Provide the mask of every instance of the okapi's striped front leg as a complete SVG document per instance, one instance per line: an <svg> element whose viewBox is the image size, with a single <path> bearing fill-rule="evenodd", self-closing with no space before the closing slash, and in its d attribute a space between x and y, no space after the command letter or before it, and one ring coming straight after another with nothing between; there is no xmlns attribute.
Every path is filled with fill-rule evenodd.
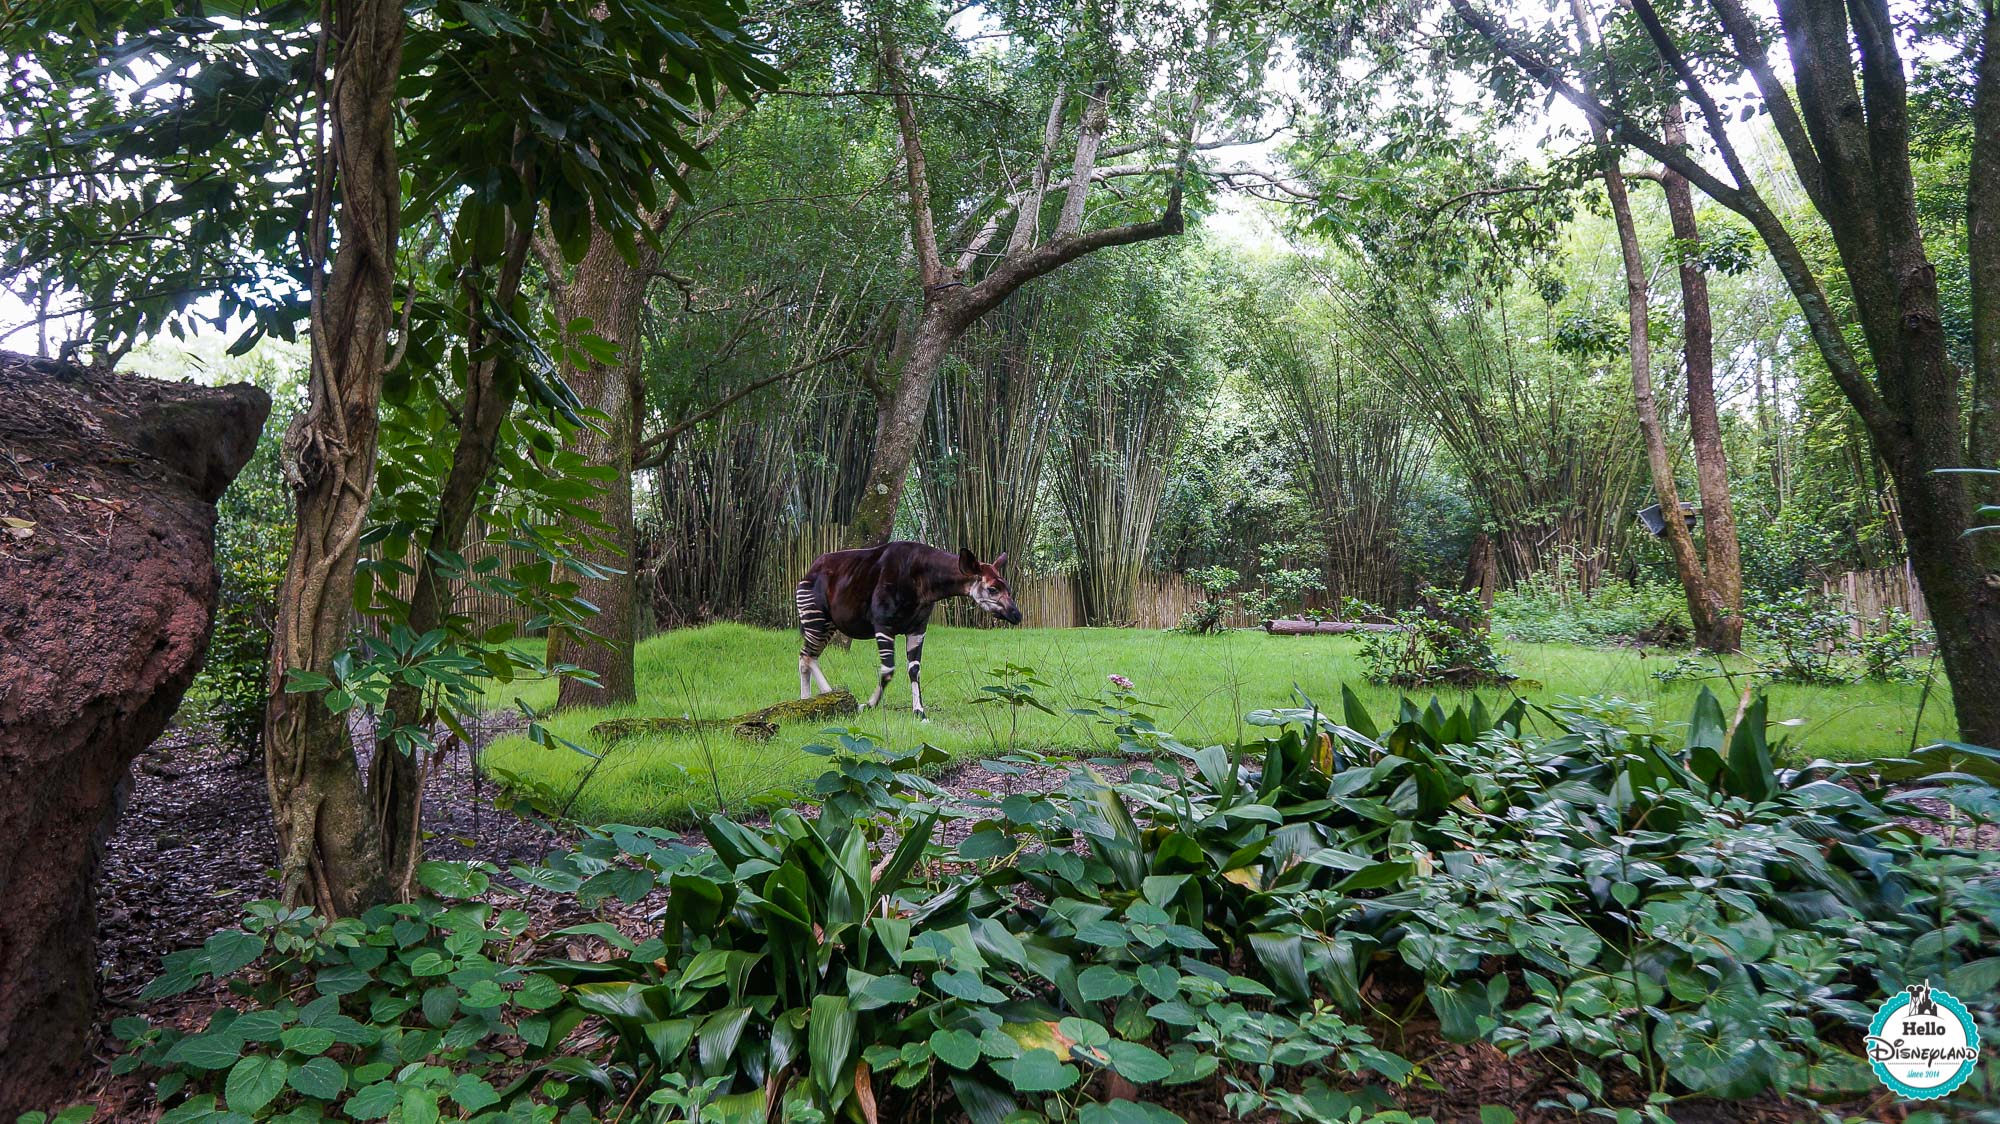
<svg viewBox="0 0 2000 1124"><path fill-rule="evenodd" d="M905 660L911 691L913 713L920 719L926 716L921 696L920 679L920 658L922 646L924 642L924 633L920 631L908 634L905 639Z"/></svg>
<svg viewBox="0 0 2000 1124"><path fill-rule="evenodd" d="M878 686L868 701L863 705L867 708L874 708L881 704L886 688L894 673L894 639L890 633L878 631L874 635L880 659Z"/></svg>
<svg viewBox="0 0 2000 1124"><path fill-rule="evenodd" d="M799 582L796 593L802 639L799 667L801 699L810 699L816 691L823 693L832 689L819 667L818 660L830 637L831 623L815 591L813 579L809 578Z"/></svg>

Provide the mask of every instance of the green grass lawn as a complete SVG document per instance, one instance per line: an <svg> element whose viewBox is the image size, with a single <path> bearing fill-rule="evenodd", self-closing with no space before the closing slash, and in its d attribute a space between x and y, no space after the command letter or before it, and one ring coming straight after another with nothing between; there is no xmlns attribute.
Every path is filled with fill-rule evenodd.
<svg viewBox="0 0 2000 1124"><path fill-rule="evenodd" d="M1351 685L1379 716L1390 714L1399 692L1365 683L1352 637L1271 637L1255 631L1208 637L1116 629L960 629L932 627L924 649L923 678L929 721L915 720L900 665L882 711L863 711L853 727L898 748L928 742L958 757L974 758L1018 750L1071 750L1111 746L1108 731L1092 719L1061 713L1101 698L1111 672L1131 678L1161 724L1192 745L1231 741L1247 733L1240 716L1257 708L1290 705L1294 686L1324 706L1338 706L1341 684ZM761 795L809 785L826 763L801 747L827 738L819 727L787 727L769 744L746 743L727 734L630 740L612 748L571 803L570 814L587 821L662 825L684 823L723 804L737 808ZM729 716L797 695L797 633L720 624L665 634L644 642L637 652L641 701L633 706L572 711L548 719L550 730L597 750L588 728L607 717L653 715ZM1772 720L1786 723L1790 757L1856 760L1903 754L1909 747L1921 689L1916 685L1866 683L1842 687L1770 687ZM1650 674L1672 658L1560 644L1504 643L1513 671L1531 683L1520 692L1542 702L1562 696L1616 695L1649 709L1656 726L1684 721L1699 685L1658 683ZM484 762L568 798L593 763L582 754L515 736L495 741ZM1030 668L1049 685L1036 692L1058 715L972 702L1007 662ZM821 661L828 679L865 699L874 686L877 658L872 643L856 643L850 650L830 649ZM1940 676L1924 714L1923 740L1954 737L1949 696ZM519 695L539 707L554 702L551 683L521 685ZM1731 710L1736 689L1718 681L1714 688ZM1446 691L1446 705L1468 693Z"/></svg>

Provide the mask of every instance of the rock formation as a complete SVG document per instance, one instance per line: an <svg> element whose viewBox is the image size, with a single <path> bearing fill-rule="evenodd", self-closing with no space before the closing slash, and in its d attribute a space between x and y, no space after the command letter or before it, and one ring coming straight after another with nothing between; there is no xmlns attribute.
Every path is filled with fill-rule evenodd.
<svg viewBox="0 0 2000 1124"><path fill-rule="evenodd" d="M196 673L208 643L219 582L213 561L214 503L250 456L271 404L263 392L246 384L217 389L124 376L0 352L0 904L0 1121L64 1097L87 1042L96 995L95 918L92 889L97 834L110 820L129 762L161 732Z"/></svg>

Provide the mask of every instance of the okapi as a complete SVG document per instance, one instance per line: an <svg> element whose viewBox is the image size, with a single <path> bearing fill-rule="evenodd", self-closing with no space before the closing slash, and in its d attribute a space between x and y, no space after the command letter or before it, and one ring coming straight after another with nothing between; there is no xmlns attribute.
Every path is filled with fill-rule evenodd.
<svg viewBox="0 0 2000 1124"><path fill-rule="evenodd" d="M906 635L905 654L914 714L924 717L920 685L920 657L927 623L937 602L964 595L1000 619L1016 625L1023 619L1000 572L1007 558L1004 551L989 564L981 563L969 549L954 553L917 542L898 541L871 548L831 552L817 557L795 589L802 639L799 669L802 700L831 689L817 662L835 629L854 639L874 637L880 657L878 686L864 707L878 706L894 673L894 636Z"/></svg>

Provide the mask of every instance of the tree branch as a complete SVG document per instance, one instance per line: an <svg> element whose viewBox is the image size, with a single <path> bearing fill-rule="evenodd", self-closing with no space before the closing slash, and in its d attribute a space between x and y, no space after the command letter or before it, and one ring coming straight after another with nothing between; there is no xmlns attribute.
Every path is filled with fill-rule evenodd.
<svg viewBox="0 0 2000 1124"><path fill-rule="evenodd" d="M633 470L660 467L671 453L674 442L688 430L719 415L737 402L761 389L792 378L864 349L865 345L855 344L841 347L819 357L749 383L695 414L675 423L660 433L643 441L635 452Z"/></svg>
<svg viewBox="0 0 2000 1124"><path fill-rule="evenodd" d="M893 87L892 93L906 165L908 204L913 249L918 259L920 282L927 292L946 281L938 248L927 174L927 166L913 105L902 69L902 57L899 45L884 21L879 28L884 79Z"/></svg>

